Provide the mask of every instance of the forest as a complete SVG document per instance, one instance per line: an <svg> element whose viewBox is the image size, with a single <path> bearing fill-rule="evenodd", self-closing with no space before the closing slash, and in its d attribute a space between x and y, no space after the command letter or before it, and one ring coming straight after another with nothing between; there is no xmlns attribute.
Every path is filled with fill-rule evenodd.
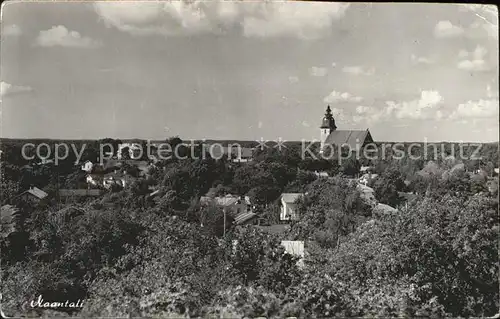
<svg viewBox="0 0 500 319"><path fill-rule="evenodd" d="M386 155L382 159L351 158L343 161L303 158L299 142L288 142L282 150L272 147L255 149L252 161L240 164L227 159L173 158L152 163L145 175L122 188L114 187L97 197L60 198L57 190L86 188L86 174L79 166L85 161L99 162L99 145L103 143L120 144L119 140L105 139L97 141L70 141L88 144L78 164L71 154L58 164L40 164L38 159L26 160L22 155L23 140L3 140L1 144L1 185L2 215L1 263L2 273L2 310L7 316L150 317L190 318L197 317L223 318L348 317L484 317L497 315L499 307L499 246L498 183L499 144L481 144L477 158L471 158L472 148L466 148L465 157L451 156L459 143L445 143L434 159L407 156L399 160ZM300 219L291 223L285 232L273 234L251 224L235 226L218 205L200 206L200 196L234 194L248 196L255 205L261 225L279 224L279 196L285 192L306 194L298 203ZM377 201L395 208L395 212L379 214L364 199L356 185L361 166L371 166L377 177L369 182ZM41 295L47 301L84 300L83 307L76 309L39 309L29 305ZM34 185L48 194L47 199L37 204L20 201L13 209L12 199ZM297 265L298 257L285 253L281 240L304 240L306 249L303 266ZM138 169L126 163L120 168L130 175L138 177ZM183 142L178 136L163 141L173 146ZM409 151L414 155L424 155L422 146ZM256 142L246 141L241 146L256 147ZM328 172L328 178L319 178L316 172ZM29 141L54 145L57 141ZM155 197L150 196L152 190L158 190ZM411 200L400 194L412 194Z"/></svg>

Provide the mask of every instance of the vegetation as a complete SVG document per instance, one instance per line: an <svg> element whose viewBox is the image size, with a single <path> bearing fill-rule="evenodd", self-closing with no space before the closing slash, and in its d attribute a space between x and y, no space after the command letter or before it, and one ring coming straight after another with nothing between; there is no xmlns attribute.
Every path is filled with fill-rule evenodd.
<svg viewBox="0 0 500 319"><path fill-rule="evenodd" d="M492 163L498 163L498 148L484 146L481 160L457 160L448 156L453 143L438 160L387 159L370 162L378 177L369 182L377 201L398 209L396 213L372 215L373 208L362 196L355 180L365 159L349 161L302 159L299 145L290 142L282 152L273 147L256 151L252 162L237 163L224 159L171 159L159 161L143 176L131 163L120 168L136 180L122 188L113 188L100 197L62 200L56 196L58 187L79 188L86 187L84 174L71 155L58 165L39 165L36 160L26 160L19 156L22 142L13 140L2 143L1 184L2 203L6 204L32 185L54 193L45 205L22 203L2 207L2 309L8 316L33 315L75 315L82 317L222 317L372 317L482 317L496 315L499 307L499 256L498 177L494 176ZM236 227L218 205L200 205L200 196L248 195L255 204L257 213L269 224L278 223L279 197L282 192L298 192L306 194L298 203L300 220L292 223L286 233L272 235L252 225ZM85 300L83 309L61 309L45 310L28 306L40 296L49 301ZM281 240L303 240L307 243L304 267L297 264L298 258L285 252ZM100 143L118 144L116 140L107 139L102 141L88 141L84 158L96 161ZM330 178L317 178L315 171L328 171ZM179 137L166 140L173 145L180 145ZM415 199L410 201L402 194L411 194ZM151 188L159 192L150 197Z"/></svg>

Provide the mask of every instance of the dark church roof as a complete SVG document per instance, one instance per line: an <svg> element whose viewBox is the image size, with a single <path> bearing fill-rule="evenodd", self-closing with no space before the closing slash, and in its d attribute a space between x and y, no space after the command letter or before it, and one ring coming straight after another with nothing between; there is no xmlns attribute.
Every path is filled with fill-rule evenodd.
<svg viewBox="0 0 500 319"><path fill-rule="evenodd" d="M325 144L336 145L336 146L349 145L352 151L358 149L367 143L371 142L373 141L370 133L368 129L366 130L335 130L329 134L325 141Z"/></svg>

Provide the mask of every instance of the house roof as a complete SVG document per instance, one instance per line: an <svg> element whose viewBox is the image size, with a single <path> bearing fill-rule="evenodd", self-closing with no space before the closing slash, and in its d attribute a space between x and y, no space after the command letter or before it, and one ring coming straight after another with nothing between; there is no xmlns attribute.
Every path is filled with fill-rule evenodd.
<svg viewBox="0 0 500 319"><path fill-rule="evenodd" d="M237 224L241 224L257 216L255 213L249 212L239 213L234 219L234 222Z"/></svg>
<svg viewBox="0 0 500 319"><path fill-rule="evenodd" d="M354 150L358 149L363 146L367 138L370 134L368 129L366 130L336 130L330 133L326 139L325 144L340 146L345 145L349 145L350 149Z"/></svg>
<svg viewBox="0 0 500 319"><path fill-rule="evenodd" d="M36 187L33 187L26 191L25 193L28 193L40 199L42 199L48 196L48 194L42 190Z"/></svg>
<svg viewBox="0 0 500 319"><path fill-rule="evenodd" d="M284 193L282 194L281 195L281 200L285 202L286 203L294 203L300 198L305 195L302 193Z"/></svg>
<svg viewBox="0 0 500 319"><path fill-rule="evenodd" d="M373 174L365 173L367 174L363 174L360 179L374 179L378 177L380 175L378 174Z"/></svg>

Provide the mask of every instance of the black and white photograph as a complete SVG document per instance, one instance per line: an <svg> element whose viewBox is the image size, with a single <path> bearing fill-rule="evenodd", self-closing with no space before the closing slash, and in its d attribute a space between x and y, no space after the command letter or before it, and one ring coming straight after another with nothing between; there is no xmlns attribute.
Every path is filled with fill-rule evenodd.
<svg viewBox="0 0 500 319"><path fill-rule="evenodd" d="M0 38L0 162L1 250L0 313L3 318L353 318L500 318L499 227L499 67L498 6L490 4L426 3L390 3L256 0L31 1L15 0L2 2Z"/></svg>

